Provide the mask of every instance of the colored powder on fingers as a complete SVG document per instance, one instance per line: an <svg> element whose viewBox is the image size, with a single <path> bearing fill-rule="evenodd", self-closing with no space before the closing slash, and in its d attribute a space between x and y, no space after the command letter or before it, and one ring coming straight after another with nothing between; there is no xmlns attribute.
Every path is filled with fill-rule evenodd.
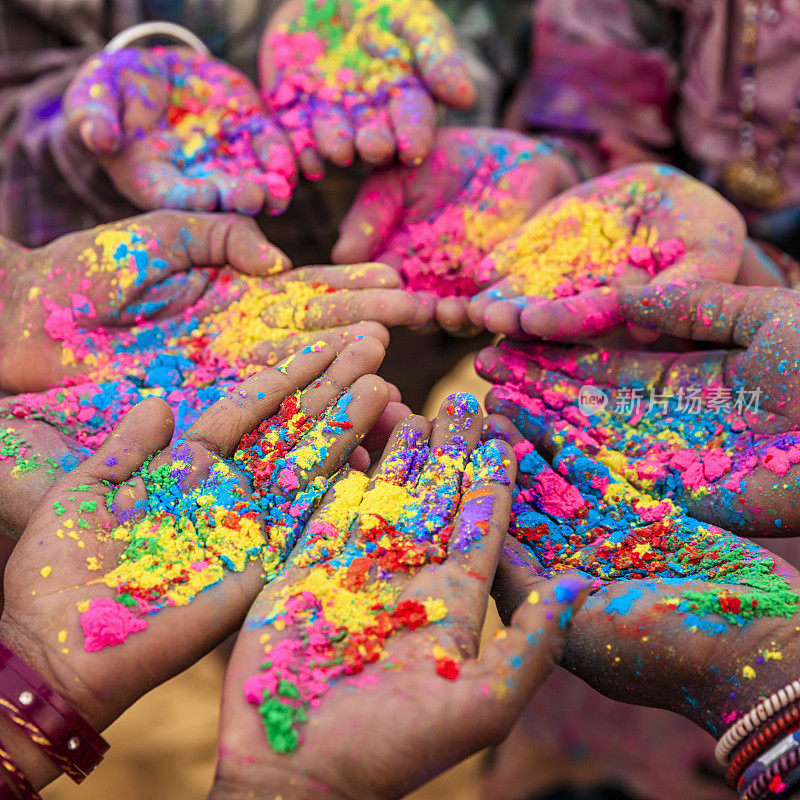
<svg viewBox="0 0 800 800"><path fill-rule="evenodd" d="M507 455L495 442L477 447L471 454L458 432L471 424L475 398L449 397L452 414L447 442L432 448L417 430L402 430L396 446L371 481L362 473L346 472L334 485L330 503L319 510L291 567L305 567L302 577L280 588L252 626L271 626L274 632L262 637L266 649L261 672L247 679L244 689L246 700L259 708L269 743L276 752L293 752L302 741L300 728L308 715L339 682L353 680L369 666L387 660L388 641L396 631L414 631L447 619L447 608L441 599L403 596L402 583L392 580L394 573L415 573L427 564L441 562L452 545L455 512L486 501L488 482L508 486ZM459 544L465 553L479 544L491 515L491 506L459 527L474 529ZM449 681L458 677L458 654L440 652L443 648L434 646L435 671Z"/></svg>
<svg viewBox="0 0 800 800"><path fill-rule="evenodd" d="M360 127L368 130L389 122L387 109L391 99L410 89L428 93L415 68L416 57L438 58L440 62L440 81L442 88L456 79L460 90L467 91L460 68L448 76L448 59L452 54L451 40L437 28L434 16L425 5L407 0L356 0L347 5L347 19L343 15L343 6L331 0L305 0L302 12L295 18L278 26L267 38L274 74L273 84L266 96L267 105L274 111L289 135L296 152L314 146L313 119L346 118L352 131ZM395 33L395 22L403 19L405 37ZM407 42L410 36L421 43L415 54Z"/></svg>
<svg viewBox="0 0 800 800"><path fill-rule="evenodd" d="M87 652L122 643L131 634L147 628L146 617L166 607L187 605L199 594L222 581L227 572L241 573L252 563L259 563L266 580L274 578L330 483L323 477L314 477L307 483L296 480L288 488L285 479L287 470L302 478L326 461L331 443L349 423L345 412L352 396L344 392L333 404L315 416L302 412L300 392L286 398L277 414L261 423L257 430L243 438L231 461L215 460L204 476L200 465L209 459L199 446L179 439L172 447L172 460L154 468L145 464L135 475L144 485L146 496L137 503L133 512L118 512L121 524L102 536L125 545L116 566L91 580L92 584L102 583L117 592L114 598L95 599L80 613ZM63 529L90 528L98 503L76 497L75 515L62 518ZM104 506L115 512L118 488L104 498Z"/></svg>

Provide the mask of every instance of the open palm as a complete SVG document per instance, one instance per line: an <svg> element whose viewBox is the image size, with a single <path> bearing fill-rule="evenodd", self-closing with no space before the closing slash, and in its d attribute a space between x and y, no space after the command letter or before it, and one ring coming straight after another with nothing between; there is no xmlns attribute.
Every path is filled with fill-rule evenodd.
<svg viewBox="0 0 800 800"><path fill-rule="evenodd" d="M483 128L442 128L437 133L433 148L424 162L414 166L395 166L377 171L365 181L353 205L340 226L340 237L332 253L335 261L342 264L374 259L388 264L397 270L407 291L419 293L435 310L436 321L451 332L471 327L465 313L468 300L485 285L489 276L477 269L487 254L509 236L535 211L564 187L565 176L547 145L516 133Z"/></svg>
<svg viewBox="0 0 800 800"><path fill-rule="evenodd" d="M780 687L794 667L778 662L794 654L800 576L793 567L757 545L695 520L667 501L656 504L598 461L569 445L549 464L505 417L490 417L487 435L507 438L520 459L515 500L512 510L509 540L504 548L494 592L502 615L506 618L545 576L575 570L593 581L594 589L572 629L561 663L612 699L677 711L718 736L732 712L742 712L770 686Z"/></svg>
<svg viewBox="0 0 800 800"><path fill-rule="evenodd" d="M572 442L619 472L633 485L656 499L671 498L695 517L747 535L792 535L800 522L797 510L797 479L800 448L798 409L800 345L797 334L798 297L790 290L733 287L712 282L632 290L624 294L623 311L629 321L679 336L747 348L677 354L506 344L479 357L483 373L500 384L492 396L509 408L526 434L546 429L556 448ZM607 401L603 408L586 407L587 386L598 387Z"/></svg>
<svg viewBox="0 0 800 800"><path fill-rule="evenodd" d="M255 88L241 72L217 59L180 47L148 49L129 48L98 54L84 64L68 88L62 103L68 131L97 157L119 191L141 209L172 208L237 211L254 214L266 207L276 213L287 207L295 179L295 164L287 139L267 113Z"/></svg>
<svg viewBox="0 0 800 800"><path fill-rule="evenodd" d="M493 331L516 336L567 340L582 339L603 335L624 323L619 310L617 291L621 286L698 279L733 281L739 270L746 232L743 218L736 209L715 191L677 169L659 164L642 164L617 170L568 189L542 208L510 238L497 246L480 267L497 282L470 301L469 315L472 321Z"/></svg>

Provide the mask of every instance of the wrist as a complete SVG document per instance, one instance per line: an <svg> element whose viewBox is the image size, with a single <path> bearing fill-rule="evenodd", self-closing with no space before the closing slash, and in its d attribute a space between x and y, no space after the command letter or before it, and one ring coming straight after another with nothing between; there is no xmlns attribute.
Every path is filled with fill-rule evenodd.
<svg viewBox="0 0 800 800"><path fill-rule="evenodd" d="M4 715L0 713L0 742L34 789L39 790L61 775L61 769L27 736ZM61 693L61 688L56 686L46 665L46 660L42 655L35 659L31 654L37 650L30 636L20 635L4 613L0 621L0 639L31 667L35 670Z"/></svg>
<svg viewBox="0 0 800 800"><path fill-rule="evenodd" d="M783 688L800 677L800 644L796 639L796 624L787 620L782 628L763 638L758 645L748 647L747 651L732 659L727 681L720 680L717 690L711 693L708 716L705 720L696 720L714 736L718 738L732 725L767 697Z"/></svg>
<svg viewBox="0 0 800 800"><path fill-rule="evenodd" d="M114 710L108 700L104 702L86 683L61 654L51 649L29 633L28 627L23 624L18 624L8 609L10 599L5 597L6 605L0 618L0 639L48 683L75 712L96 732L104 730L124 709Z"/></svg>
<svg viewBox="0 0 800 800"><path fill-rule="evenodd" d="M349 800L345 796L321 781L277 767L270 767L256 763L242 763L237 770L233 771L220 762L217 767L215 778L207 800L251 800L255 797L274 797L283 800Z"/></svg>

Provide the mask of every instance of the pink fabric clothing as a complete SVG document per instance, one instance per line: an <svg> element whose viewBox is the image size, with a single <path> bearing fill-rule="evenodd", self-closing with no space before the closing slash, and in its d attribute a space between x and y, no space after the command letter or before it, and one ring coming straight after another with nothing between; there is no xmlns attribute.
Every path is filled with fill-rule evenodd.
<svg viewBox="0 0 800 800"><path fill-rule="evenodd" d="M701 165L702 178L715 184L725 163L739 156L739 101L742 53L743 0L539 0L535 3L532 65L523 97L523 119L530 126L582 137L611 132L629 138L647 148L661 149L677 144ZM800 0L763 0L762 10L771 4L779 9L779 22L770 25L763 13L758 33L756 73L756 142L762 157L778 140L800 90ZM786 206L800 205L800 135L787 150L782 172L788 187Z"/></svg>

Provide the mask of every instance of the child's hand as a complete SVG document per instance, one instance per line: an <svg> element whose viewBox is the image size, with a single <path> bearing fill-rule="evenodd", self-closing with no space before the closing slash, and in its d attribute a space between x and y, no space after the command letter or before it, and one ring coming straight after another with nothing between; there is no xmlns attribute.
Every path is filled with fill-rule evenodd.
<svg viewBox="0 0 800 800"><path fill-rule="evenodd" d="M3 259L0 341L0 388L9 392L33 391L64 384L65 378L98 383L136 377L145 386L178 389L201 369L215 370L210 376L198 376L198 381L240 380L253 364L270 364L306 345L323 339L340 347L355 335L372 335L389 342L383 324L408 324L418 313L413 299L393 287L399 282L393 270L379 265L299 269L266 279L288 266L286 257L269 244L252 221L239 217L158 212L63 237L44 248L28 251L10 245ZM163 364L180 357L179 372L153 371L154 361Z"/></svg>
<svg viewBox="0 0 800 800"><path fill-rule="evenodd" d="M750 536L794 536L800 527L798 476L800 472L800 295L790 290L735 287L709 282L629 289L622 294L622 311L627 321L681 337L744 346L746 350L706 350L690 353L657 353L507 344L479 356L480 371L499 386L491 393L496 406L514 414L520 428L534 441L542 430L561 446L573 443L615 469L634 486L656 499L672 498L696 518Z"/></svg>
<svg viewBox="0 0 800 800"><path fill-rule="evenodd" d="M449 20L431 0L331 0L287 0L272 17L263 37L260 56L260 76L267 103L287 130L303 172L310 178L321 178L323 170L322 156L341 166L351 164L357 153L370 164L384 164L396 153L404 164L418 164L432 148L436 121L436 99L456 108L470 107L475 92Z"/></svg>
<svg viewBox="0 0 800 800"><path fill-rule="evenodd" d="M275 214L286 209L296 177L294 158L284 134L268 115L255 88L238 70L216 59L179 47L148 49L129 48L95 55L82 67L65 94L63 106L68 132L97 156L119 191L142 209L175 208L202 210L233 210L254 215L265 206Z"/></svg>
<svg viewBox="0 0 800 800"><path fill-rule="evenodd" d="M506 734L519 710L550 670L562 644L571 609L581 604L583 582L567 580L541 591L538 604L523 607L510 630L477 657L479 638L495 567L507 525L515 459L501 441L478 446L482 415L476 401L468 395L453 395L444 403L435 424L414 416L397 427L373 479L357 472L343 473L313 515L286 571L258 597L238 638L224 687L217 779L212 799L269 794L305 796L318 791L349 798L399 797L460 759Z"/></svg>
<svg viewBox="0 0 800 800"><path fill-rule="evenodd" d="M565 170L554 153L544 144L516 133L483 128L439 129L432 152L420 166L395 166L377 172L367 179L340 227L340 237L333 251L333 261L344 264L373 259L392 265L401 276L406 290L415 293L435 310L436 321L449 332L467 333L483 327L470 325L466 312L468 300L485 285L490 273L482 274L478 267L489 252L514 231L543 204L566 186Z"/></svg>
<svg viewBox="0 0 800 800"><path fill-rule="evenodd" d="M728 726L732 712L743 713L765 695L796 678L797 622L800 576L789 564L753 543L688 517L669 501L657 503L628 484L623 477L596 459L568 445L549 465L503 417L489 417L486 437L502 436L512 445L520 461L510 531L517 539L507 538L493 591L504 619L545 579L541 574L579 574L593 581L594 590L569 634L562 663L599 691L619 701L669 709L686 716L717 736Z"/></svg>
<svg viewBox="0 0 800 800"><path fill-rule="evenodd" d="M621 169L571 188L540 209L518 232L491 252L481 267L500 282L477 295L470 303L469 316L474 324L514 336L569 340L599 337L624 323L618 304L618 289L625 285L662 284L678 280L709 279L732 282L739 271L746 231L744 221L738 211L715 191L674 168L655 164L645 164ZM633 333L648 338L638 328Z"/></svg>
<svg viewBox="0 0 800 800"><path fill-rule="evenodd" d="M99 730L149 689L181 671L237 628L264 581L276 572L335 473L382 412L389 396L385 383L369 373L378 344L367 340L352 345L338 358L329 346L295 356L276 368L255 375L205 413L184 435L169 446L174 420L162 400L147 400L131 412L93 457L89 458L48 493L12 554L5 572L6 604L0 624L0 634Z"/></svg>

